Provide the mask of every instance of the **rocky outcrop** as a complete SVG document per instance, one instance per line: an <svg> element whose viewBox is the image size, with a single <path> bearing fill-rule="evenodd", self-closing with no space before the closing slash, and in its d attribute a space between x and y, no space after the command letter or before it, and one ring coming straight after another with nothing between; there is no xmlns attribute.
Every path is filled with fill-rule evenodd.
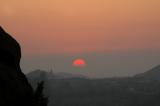
<svg viewBox="0 0 160 106"><path fill-rule="evenodd" d="M13 38L7 33L1 28L3 27L0 27L0 43L1 57L0 62L1 60L3 64L4 62L8 64L6 65L8 65L13 68L13 67L17 69L18 70L20 69L19 62L20 64L21 54L21 50L20 46L17 41Z"/></svg>
<svg viewBox="0 0 160 106"><path fill-rule="evenodd" d="M37 106L35 101L33 89L32 88L28 82L25 76L22 72L20 68L20 64L21 54L21 49L19 43L7 33L0 27L0 106Z"/></svg>

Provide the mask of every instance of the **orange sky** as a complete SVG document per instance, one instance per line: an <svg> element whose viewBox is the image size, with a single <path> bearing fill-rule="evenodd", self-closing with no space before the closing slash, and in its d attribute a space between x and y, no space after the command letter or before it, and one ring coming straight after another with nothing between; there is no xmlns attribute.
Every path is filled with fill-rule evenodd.
<svg viewBox="0 0 160 106"><path fill-rule="evenodd" d="M22 51L27 55L39 54L70 53L83 53L108 52L121 51L119 52L128 51L160 51L160 0L11 0L0 0L0 25L4 26L8 32L15 36L16 38L21 44L23 48Z"/></svg>

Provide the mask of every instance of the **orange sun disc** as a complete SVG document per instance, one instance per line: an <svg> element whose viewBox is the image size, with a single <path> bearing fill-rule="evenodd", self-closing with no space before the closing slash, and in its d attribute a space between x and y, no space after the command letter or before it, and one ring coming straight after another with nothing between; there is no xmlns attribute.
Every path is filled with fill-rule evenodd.
<svg viewBox="0 0 160 106"><path fill-rule="evenodd" d="M82 67L86 66L86 63L84 59L77 59L73 61L73 66L78 67Z"/></svg>

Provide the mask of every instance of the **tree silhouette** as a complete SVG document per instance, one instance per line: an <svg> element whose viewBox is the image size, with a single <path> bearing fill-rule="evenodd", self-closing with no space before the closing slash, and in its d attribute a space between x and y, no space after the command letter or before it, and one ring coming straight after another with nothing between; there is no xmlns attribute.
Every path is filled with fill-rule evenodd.
<svg viewBox="0 0 160 106"><path fill-rule="evenodd" d="M48 98L43 95L44 83L42 80L39 84L38 82L38 85L36 89L34 97L35 99L36 106L47 106L48 102Z"/></svg>

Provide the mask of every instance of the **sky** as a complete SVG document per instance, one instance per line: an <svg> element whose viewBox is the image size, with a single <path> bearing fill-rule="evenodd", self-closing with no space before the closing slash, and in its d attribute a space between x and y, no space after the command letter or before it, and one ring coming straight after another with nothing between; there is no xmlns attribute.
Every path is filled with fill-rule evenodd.
<svg viewBox="0 0 160 106"><path fill-rule="evenodd" d="M92 77L103 77L131 75L145 71L159 64L160 64L160 0L22 0L0 0L0 25L4 27L8 32L20 42L22 49L23 56L21 66L24 72L26 73L38 68L47 69L53 68L55 72L63 71L73 73L83 74ZM75 58L81 58L85 59L88 65L82 69L76 69L71 65Z"/></svg>

